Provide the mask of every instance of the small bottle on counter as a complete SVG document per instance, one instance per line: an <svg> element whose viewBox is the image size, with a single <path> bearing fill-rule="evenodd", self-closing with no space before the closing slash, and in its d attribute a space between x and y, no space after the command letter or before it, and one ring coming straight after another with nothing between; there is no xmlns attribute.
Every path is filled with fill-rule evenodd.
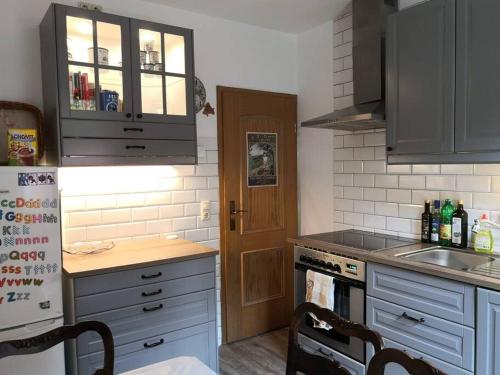
<svg viewBox="0 0 500 375"><path fill-rule="evenodd" d="M458 203L458 207L453 214L452 221L452 246L459 248L467 248L468 242L468 216L467 212L463 209L463 202L461 199Z"/></svg>
<svg viewBox="0 0 500 375"><path fill-rule="evenodd" d="M452 247L452 218L454 210L455 210L452 203L450 199L446 199L444 204L441 210L440 221L440 238L439 242L441 246L445 246Z"/></svg>
<svg viewBox="0 0 500 375"><path fill-rule="evenodd" d="M440 221L440 201L438 200L434 200L434 207L431 218L431 243L434 244L439 244Z"/></svg>
<svg viewBox="0 0 500 375"><path fill-rule="evenodd" d="M421 226L422 224L421 231L421 241L426 243L430 243L431 241L431 219L430 204L430 200L426 200L425 203L425 210L423 214L422 215Z"/></svg>

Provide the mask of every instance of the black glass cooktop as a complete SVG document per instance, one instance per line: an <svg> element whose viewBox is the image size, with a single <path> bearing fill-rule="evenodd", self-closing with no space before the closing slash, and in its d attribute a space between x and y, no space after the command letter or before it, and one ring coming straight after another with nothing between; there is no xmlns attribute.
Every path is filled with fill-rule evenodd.
<svg viewBox="0 0 500 375"><path fill-rule="evenodd" d="M346 230L342 231L322 233L303 236L306 238L323 242L351 247L368 251L380 250L389 248L403 246L419 242L420 241L400 237L381 234L355 230Z"/></svg>

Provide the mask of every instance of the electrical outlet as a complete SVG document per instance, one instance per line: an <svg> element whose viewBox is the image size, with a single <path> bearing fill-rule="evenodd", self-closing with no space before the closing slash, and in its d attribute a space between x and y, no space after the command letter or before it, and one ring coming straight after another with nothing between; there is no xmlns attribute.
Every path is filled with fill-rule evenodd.
<svg viewBox="0 0 500 375"><path fill-rule="evenodd" d="M200 217L202 221L208 221L210 218L210 201L202 201L200 204Z"/></svg>
<svg viewBox="0 0 500 375"><path fill-rule="evenodd" d="M98 11L102 12L103 9L101 5L94 4L82 1L78 3L78 7L82 8L87 10Z"/></svg>

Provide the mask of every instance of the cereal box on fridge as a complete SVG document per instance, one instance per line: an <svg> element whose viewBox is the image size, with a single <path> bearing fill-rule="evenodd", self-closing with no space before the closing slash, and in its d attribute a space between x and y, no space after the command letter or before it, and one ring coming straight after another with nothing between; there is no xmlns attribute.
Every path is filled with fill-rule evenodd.
<svg viewBox="0 0 500 375"><path fill-rule="evenodd" d="M33 166L37 164L38 154L38 150L37 129L8 129L8 165L15 166Z"/></svg>

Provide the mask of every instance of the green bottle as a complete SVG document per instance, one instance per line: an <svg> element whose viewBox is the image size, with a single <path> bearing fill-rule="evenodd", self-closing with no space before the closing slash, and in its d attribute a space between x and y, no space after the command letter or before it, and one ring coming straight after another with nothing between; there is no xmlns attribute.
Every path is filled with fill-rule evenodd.
<svg viewBox="0 0 500 375"><path fill-rule="evenodd" d="M447 246L452 247L452 217L455 209L452 204L450 199L446 199L444 204L441 210L440 219L440 240L439 242L441 246Z"/></svg>

